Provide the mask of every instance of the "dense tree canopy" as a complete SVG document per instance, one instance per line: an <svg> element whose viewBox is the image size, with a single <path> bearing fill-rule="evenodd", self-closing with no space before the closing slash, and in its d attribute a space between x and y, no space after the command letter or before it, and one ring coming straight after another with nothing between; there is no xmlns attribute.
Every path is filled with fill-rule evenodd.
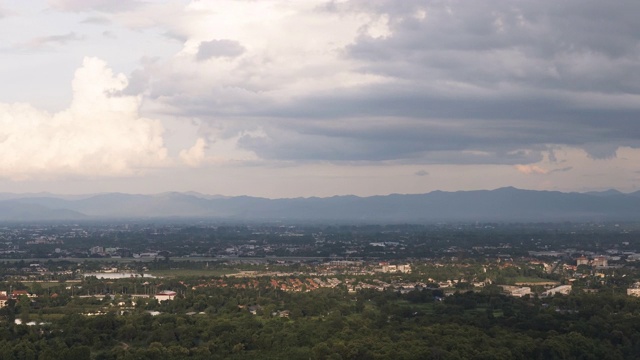
<svg viewBox="0 0 640 360"><path fill-rule="evenodd" d="M544 299L507 297L490 288L480 292L457 293L446 297L438 290L416 290L403 295L396 292L367 290L352 295L341 289L325 289L304 293L228 288L201 288L168 302L139 301L136 306L116 307L100 316L88 316L77 313L55 314L55 303L43 309L28 309L37 326L15 325L11 319L25 315L24 302L13 303L1 311L3 322L0 331L0 359L156 359L160 356L167 359L277 359L541 359L633 359L640 353L640 300L610 293L590 294L577 293ZM125 300L121 298L94 303L86 302L84 306L100 306ZM147 310L159 311L160 315L152 316ZM73 299L65 308L77 301Z"/></svg>

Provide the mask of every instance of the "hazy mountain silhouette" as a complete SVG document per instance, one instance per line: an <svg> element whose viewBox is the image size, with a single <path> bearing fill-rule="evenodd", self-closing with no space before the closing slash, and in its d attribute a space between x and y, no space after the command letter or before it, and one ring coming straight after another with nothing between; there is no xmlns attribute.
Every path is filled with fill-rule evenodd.
<svg viewBox="0 0 640 360"><path fill-rule="evenodd" d="M269 199L245 196L229 197L174 192L151 195L138 195L115 193L76 197L32 194L28 195L4 194L0 199L0 221L19 221L83 219L162 218L176 217L239 220L261 220L373 222L427 222L450 221L576 221L635 220L640 217L640 193L625 194L614 190L588 193L566 193L554 191L541 191L523 190L510 187L492 190L448 192L436 191L427 194L374 196L370 197L345 196L280 199Z"/></svg>
<svg viewBox="0 0 640 360"><path fill-rule="evenodd" d="M87 218L87 216L79 212L67 209L51 208L37 204L32 204L16 202L12 200L6 200L4 201L0 201L0 221L51 221L74 220L83 220Z"/></svg>

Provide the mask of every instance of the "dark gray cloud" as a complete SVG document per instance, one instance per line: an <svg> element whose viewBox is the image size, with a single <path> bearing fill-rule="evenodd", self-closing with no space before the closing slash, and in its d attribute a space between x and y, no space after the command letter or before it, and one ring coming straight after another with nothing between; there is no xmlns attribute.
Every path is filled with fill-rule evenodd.
<svg viewBox="0 0 640 360"><path fill-rule="evenodd" d="M154 57L142 57L141 62L143 69L139 69L135 70L130 74L128 84L126 88L121 92L125 95L139 95L149 89L151 81L151 77L149 72L145 71L144 68L154 67L159 59L160 58Z"/></svg>
<svg viewBox="0 0 640 360"><path fill-rule="evenodd" d="M318 12L362 13L388 20L389 36L372 37L364 28L353 43L342 49L341 56L354 64L358 73L384 77L387 82L307 93L285 101L275 101L264 94L269 92L240 81L232 86L213 87L195 96L170 93L171 83L155 88L151 96L164 99L187 113L205 120L230 119L264 129L265 137L245 136L239 144L265 158L289 160L370 161L391 161L421 163L468 163L525 164L539 161L545 154L553 162L558 161L554 149L563 145L583 148L593 159L613 158L620 146L640 147L640 22L635 19L640 10L640 2L623 0L614 3L591 0L526 0L438 1L416 0L352 0L326 3ZM217 56L238 56L246 50L239 43L228 40L215 40L200 44L198 61Z"/></svg>
<svg viewBox="0 0 640 360"><path fill-rule="evenodd" d="M567 167L550 170L549 173L565 172L573 170L573 167L569 166Z"/></svg>
<svg viewBox="0 0 640 360"><path fill-rule="evenodd" d="M511 1L482 1L471 4L451 1L437 2L409 0L403 7L385 2L356 2L358 10L383 12L389 16L389 26L394 35L384 38L372 38L364 34L347 49L347 55L365 61L364 71L404 78L415 79L415 74L429 74L432 80L440 78L483 86L495 85L502 82L515 83L537 88L592 90L611 92L637 92L640 87L637 81L639 74L630 71L638 68L638 36L640 25L631 15L640 10L640 3L627 1L611 4L595 1L568 1L560 3L549 1L523 1L515 3ZM426 18L419 20L413 15L420 10L424 11Z"/></svg>
<svg viewBox="0 0 640 360"><path fill-rule="evenodd" d="M233 40L221 39L223 40L215 40L207 41L200 43L197 55L197 59L201 61L209 59L215 57L236 57L243 54L245 52L245 48L238 42Z"/></svg>
<svg viewBox="0 0 640 360"><path fill-rule="evenodd" d="M254 151L264 158L300 161L310 160L315 161L328 160L338 162L365 162L388 161L433 164L451 163L462 164L484 163L497 164L515 164L536 162L542 160L542 152L547 149L536 144L521 144L516 138L507 143L496 143L491 141L496 138L491 129L477 129L471 123L463 133L455 123L450 126L444 122L437 124L428 124L420 121L404 123L392 120L375 122L370 119L358 119L335 121L332 126L328 125L325 119L308 119L304 122L299 119L280 120L271 120L270 127L264 129L266 136L257 136L245 135L239 142L244 148ZM528 148L536 151L524 150Z"/></svg>

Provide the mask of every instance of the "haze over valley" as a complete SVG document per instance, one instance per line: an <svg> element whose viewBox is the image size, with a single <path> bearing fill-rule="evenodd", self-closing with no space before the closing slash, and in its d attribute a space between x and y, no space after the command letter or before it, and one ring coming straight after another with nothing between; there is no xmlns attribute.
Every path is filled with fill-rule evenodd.
<svg viewBox="0 0 640 360"><path fill-rule="evenodd" d="M327 198L308 198L268 199L244 196L235 197L208 196L195 193L166 193L153 195L110 194L90 195L70 197L35 194L28 195L0 194L0 221L76 220L107 220L169 218L247 221L275 221L363 223L417 223L489 221L508 222L615 221L636 221L640 215L640 192L626 194L614 191L583 193L569 193L502 188L490 191L443 192L438 191L425 194L376 196L372 197L338 196Z"/></svg>

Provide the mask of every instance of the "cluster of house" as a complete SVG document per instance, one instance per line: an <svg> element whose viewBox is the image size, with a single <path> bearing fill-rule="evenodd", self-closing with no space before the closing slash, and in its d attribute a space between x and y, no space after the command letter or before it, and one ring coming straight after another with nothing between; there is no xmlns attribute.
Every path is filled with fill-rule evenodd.
<svg viewBox="0 0 640 360"><path fill-rule="evenodd" d="M23 296L25 296L29 298L32 298L37 297L25 290L15 290L10 293L6 291L0 291L0 307L4 307L7 306L7 302L11 299L18 299Z"/></svg>
<svg viewBox="0 0 640 360"><path fill-rule="evenodd" d="M132 294L131 297L135 299L136 298L154 298L159 301L163 301L172 300L177 296L177 292L170 290L162 290L153 295L141 294Z"/></svg>
<svg viewBox="0 0 640 360"><path fill-rule="evenodd" d="M36 295L32 294L25 290L15 290L8 294L7 291L0 291L0 308L5 307L10 299L14 299L17 300L24 296L31 299L38 297ZM164 290L150 296L148 295L130 295L134 298L147 298L151 297L161 301L173 300L178 294L174 291L168 290ZM86 296L80 296L83 297L97 297L101 298L109 295L90 295ZM53 297L57 297L57 293L50 296Z"/></svg>
<svg viewBox="0 0 640 360"><path fill-rule="evenodd" d="M307 278L303 280L298 278L290 277L288 278L272 278L269 282L270 287L284 291L297 292L306 292L316 290L320 288L333 288L341 284L341 281L336 278L331 278L323 280L319 278ZM193 287L194 290L198 288L207 287L231 287L244 289L247 288L258 288L260 284L259 280L252 279L245 282L230 284L221 279L212 279L210 282L199 284Z"/></svg>
<svg viewBox="0 0 640 360"><path fill-rule="evenodd" d="M394 265L387 263L380 263L381 267L378 271L380 272L387 273L411 273L411 264Z"/></svg>
<svg viewBox="0 0 640 360"><path fill-rule="evenodd" d="M500 285L504 292L511 296L516 297L522 297L526 295L534 295L530 287L522 286ZM541 293L542 297L552 296L556 294L568 295L572 289L572 285L560 285L547 290Z"/></svg>
<svg viewBox="0 0 640 360"><path fill-rule="evenodd" d="M155 251L139 253L134 253L129 249L125 248L113 247L94 246L89 249L89 255L108 256L114 258L130 257L137 258L154 258L159 257L159 252Z"/></svg>

